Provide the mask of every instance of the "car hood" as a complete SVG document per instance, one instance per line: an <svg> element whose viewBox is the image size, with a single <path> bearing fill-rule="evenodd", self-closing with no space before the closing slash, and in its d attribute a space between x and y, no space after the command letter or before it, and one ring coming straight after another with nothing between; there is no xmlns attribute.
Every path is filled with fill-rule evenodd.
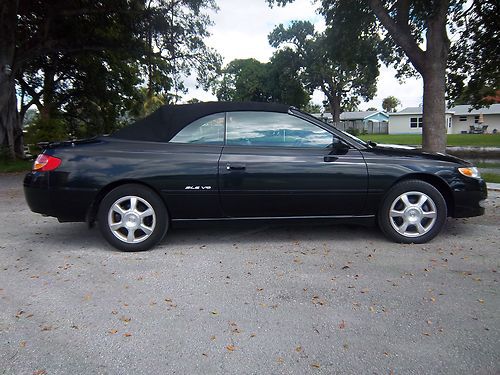
<svg viewBox="0 0 500 375"><path fill-rule="evenodd" d="M404 145L388 144L384 144L378 143L375 145L370 145L370 149L379 152L383 153L387 155L396 156L419 156L426 159L449 162L455 163L463 165L470 165L472 164L464 160L448 154L440 153L435 153L425 152L418 148Z"/></svg>

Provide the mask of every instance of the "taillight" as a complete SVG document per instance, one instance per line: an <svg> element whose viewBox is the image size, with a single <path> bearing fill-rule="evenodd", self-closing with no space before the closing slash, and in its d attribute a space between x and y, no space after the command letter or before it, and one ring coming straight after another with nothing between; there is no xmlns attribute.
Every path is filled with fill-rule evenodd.
<svg viewBox="0 0 500 375"><path fill-rule="evenodd" d="M61 163L61 159L49 155L41 154L40 153L34 163L32 170L42 172L56 170L54 169L58 168Z"/></svg>

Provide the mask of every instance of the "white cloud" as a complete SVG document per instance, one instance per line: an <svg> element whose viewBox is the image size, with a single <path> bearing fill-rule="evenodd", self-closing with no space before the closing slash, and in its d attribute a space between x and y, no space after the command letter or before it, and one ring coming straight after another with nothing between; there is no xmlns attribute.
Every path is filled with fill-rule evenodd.
<svg viewBox="0 0 500 375"><path fill-rule="evenodd" d="M238 58L255 58L262 62L267 62L275 50L269 45L267 35L280 23L286 24L294 20L308 20L315 24L316 29L320 31L324 30L324 22L321 16L316 13L317 6L309 0L298 0L284 7L275 6L271 9L265 0L218 0L219 12L210 15L215 24L210 30L212 35L206 41L207 45L216 49L224 58L224 64ZM415 106L421 103L422 93L422 79L408 79L405 84L400 85L392 68L387 68L383 66L378 81L378 89L376 97L367 103L362 103L359 108L364 109L374 106L381 109L382 99L390 95L395 95L402 103L402 107ZM201 100L216 100L215 96L208 92L195 88L195 77L190 77L185 81L189 91L184 100L195 97ZM319 104L324 98L322 93L318 91L313 96L313 101Z"/></svg>

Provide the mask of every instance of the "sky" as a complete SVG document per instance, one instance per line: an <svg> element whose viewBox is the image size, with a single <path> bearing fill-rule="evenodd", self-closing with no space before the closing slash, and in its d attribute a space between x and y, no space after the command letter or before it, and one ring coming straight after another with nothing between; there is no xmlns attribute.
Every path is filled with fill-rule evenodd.
<svg viewBox="0 0 500 375"><path fill-rule="evenodd" d="M298 0L284 7L275 6L271 9L265 0L217 0L219 12L210 14L214 24L209 30L212 34L206 41L207 45L216 49L224 57L224 65L235 59L255 58L263 63L269 61L274 49L269 45L267 37L277 24L282 23L286 25L293 20L307 20L315 24L316 29L321 31L325 28L322 16L316 13L317 6L309 0ZM386 96L394 95L403 103L398 109L410 106L418 106L422 101L423 88L421 79L407 79L401 85L396 78L394 69L382 65L380 71L377 87L377 93L373 100L359 105L359 110L365 110L371 106L382 110L382 101ZM189 90L183 100L187 100L194 97L205 101L217 99L210 93L196 88L195 77L189 77L185 83ZM312 97L313 102L320 105L325 96L317 90Z"/></svg>

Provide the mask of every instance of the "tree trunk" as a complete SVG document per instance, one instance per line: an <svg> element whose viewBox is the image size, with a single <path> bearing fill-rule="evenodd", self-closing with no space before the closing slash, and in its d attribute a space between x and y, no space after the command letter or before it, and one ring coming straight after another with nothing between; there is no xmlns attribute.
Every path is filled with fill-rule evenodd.
<svg viewBox="0 0 500 375"><path fill-rule="evenodd" d="M423 123L422 130L423 134L422 147L424 151L445 153L447 140L446 135L445 102L445 66L440 63L434 63L425 71L424 75L423 110Z"/></svg>
<svg viewBox="0 0 500 375"><path fill-rule="evenodd" d="M422 75L424 83L423 108L423 150L431 152L445 152L446 146L445 101L445 76L450 44L447 34L446 27L448 11L450 0L441 0L433 2L432 7L428 9L426 39L426 47L425 52L420 48L412 34L409 25L408 1L396 2L394 6L398 7L398 20L392 18L383 1L379 0L368 0L369 5L379 20L397 44L405 53L417 71Z"/></svg>
<svg viewBox="0 0 500 375"><path fill-rule="evenodd" d="M440 152L444 153L446 149L447 138L445 113L446 107L445 99L446 85L446 67L449 51L450 42L447 36L446 27L446 17L447 5L440 12L436 11L436 15L428 21L428 26L426 34L427 43L426 58L422 74L424 83L423 102L423 140L422 147L424 151L433 152Z"/></svg>
<svg viewBox="0 0 500 375"><path fill-rule="evenodd" d="M335 124L340 122L341 102L341 97L335 93L328 95L329 104L330 108L330 111L332 115L332 120Z"/></svg>
<svg viewBox="0 0 500 375"><path fill-rule="evenodd" d="M2 101L0 104L0 147L5 148L10 158L15 159L16 155L22 158L23 154L22 137L22 131L19 127L19 124L17 120L17 100L14 79L10 79L4 84L0 85ZM16 146L16 139L18 144Z"/></svg>
<svg viewBox="0 0 500 375"><path fill-rule="evenodd" d="M5 147L10 157L15 158L16 154L23 156L22 137L22 131L17 120L17 101L14 78L15 74L14 58L15 54L15 31L17 19L17 15L18 1L13 0L0 3L0 147ZM16 145L16 139L18 140Z"/></svg>

